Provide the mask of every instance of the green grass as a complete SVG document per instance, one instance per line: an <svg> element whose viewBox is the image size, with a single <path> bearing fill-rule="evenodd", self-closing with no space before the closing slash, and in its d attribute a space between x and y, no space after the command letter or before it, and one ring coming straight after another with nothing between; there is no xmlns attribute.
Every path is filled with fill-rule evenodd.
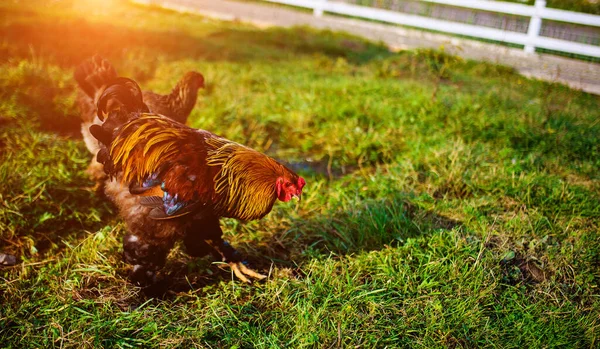
<svg viewBox="0 0 600 349"><path fill-rule="evenodd" d="M5 348L70 347L391 347L445 348L450 347L598 347L600 339L600 241L600 98L556 84L527 79L506 67L463 60L437 51L389 52L386 47L344 34L302 28L262 30L239 23L225 23L154 8L99 1L39 2L23 5L3 2L0 53L0 251L20 256L21 264L0 270L0 342ZM166 93L186 70L200 70L208 81L189 122L289 161L308 181L301 204L278 204L264 220L243 224L223 219L225 235L257 267L271 276L265 283L249 286L232 281L231 273L206 259L194 260L176 247L165 269L171 291L159 298L150 298L127 281L127 267L119 258L125 227L110 204L95 193L84 171L90 158L80 137L72 72L76 64L97 52L111 60L121 74L138 80L143 88Z"/></svg>

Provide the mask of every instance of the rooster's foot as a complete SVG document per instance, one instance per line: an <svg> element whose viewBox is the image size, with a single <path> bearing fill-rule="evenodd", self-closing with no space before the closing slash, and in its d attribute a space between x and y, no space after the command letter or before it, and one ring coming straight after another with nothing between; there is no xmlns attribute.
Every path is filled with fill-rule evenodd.
<svg viewBox="0 0 600 349"><path fill-rule="evenodd" d="M267 276L259 273L253 270L248 267L242 262L229 262L228 264L234 273L242 282L250 284L251 282L247 277L247 276L254 279L261 280L265 279Z"/></svg>
<svg viewBox="0 0 600 349"><path fill-rule="evenodd" d="M239 253L227 242L218 237L217 239L211 240L205 240L205 243L209 246L213 248L213 255L229 265L231 269L238 279L245 283L251 284L250 278L258 280L262 280L268 277L255 271L248 267L243 261Z"/></svg>

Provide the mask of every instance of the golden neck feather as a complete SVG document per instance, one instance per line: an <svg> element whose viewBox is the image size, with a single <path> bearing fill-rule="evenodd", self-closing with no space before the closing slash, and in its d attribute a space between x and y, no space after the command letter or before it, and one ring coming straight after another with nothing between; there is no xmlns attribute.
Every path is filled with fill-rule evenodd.
<svg viewBox="0 0 600 349"><path fill-rule="evenodd" d="M208 153L207 164L211 166L217 166L221 168L215 177L215 193L218 198L217 209L225 215L243 220L251 220L261 218L270 211L276 199L276 189L275 184L278 177L284 175L285 168L270 157L242 145L219 138L207 139L207 143L213 150Z"/></svg>

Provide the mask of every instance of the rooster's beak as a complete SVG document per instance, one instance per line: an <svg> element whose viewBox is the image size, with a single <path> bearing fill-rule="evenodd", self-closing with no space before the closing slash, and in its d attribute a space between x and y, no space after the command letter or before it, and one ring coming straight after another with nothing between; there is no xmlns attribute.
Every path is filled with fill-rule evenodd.
<svg viewBox="0 0 600 349"><path fill-rule="evenodd" d="M297 199L299 203L301 200L301 194L293 194L292 197L293 198Z"/></svg>

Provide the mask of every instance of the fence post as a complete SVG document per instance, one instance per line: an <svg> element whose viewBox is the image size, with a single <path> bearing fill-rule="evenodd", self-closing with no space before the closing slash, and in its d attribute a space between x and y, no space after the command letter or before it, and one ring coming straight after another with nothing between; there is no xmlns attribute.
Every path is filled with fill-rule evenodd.
<svg viewBox="0 0 600 349"><path fill-rule="evenodd" d="M318 0L317 3L314 8L313 14L317 17L321 17L323 14L323 8L322 3L326 2L328 0Z"/></svg>
<svg viewBox="0 0 600 349"><path fill-rule="evenodd" d="M528 53L534 53L536 40L539 35L541 29L542 19L541 14L546 5L546 0L535 0L535 9L534 13L531 18L528 29L528 44L524 46L524 51Z"/></svg>

